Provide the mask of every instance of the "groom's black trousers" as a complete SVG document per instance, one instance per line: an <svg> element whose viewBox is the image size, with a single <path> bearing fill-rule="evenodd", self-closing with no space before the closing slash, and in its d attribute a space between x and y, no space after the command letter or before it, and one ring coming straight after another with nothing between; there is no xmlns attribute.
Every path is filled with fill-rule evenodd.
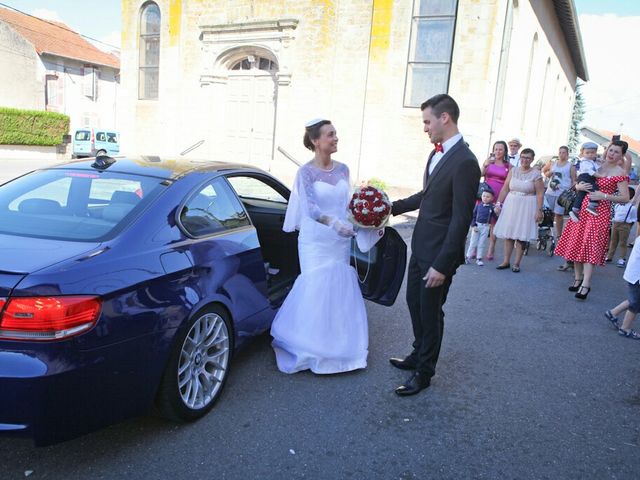
<svg viewBox="0 0 640 480"><path fill-rule="evenodd" d="M409 262L408 271L406 297L412 323L414 335L413 352L409 355L408 360L416 365L416 370L425 374L430 378L434 375L440 351L444 327L444 313L442 308L446 300L452 278L448 275L441 286L433 288L425 288L426 282L423 278L431 266L431 262L425 262L412 255Z"/></svg>

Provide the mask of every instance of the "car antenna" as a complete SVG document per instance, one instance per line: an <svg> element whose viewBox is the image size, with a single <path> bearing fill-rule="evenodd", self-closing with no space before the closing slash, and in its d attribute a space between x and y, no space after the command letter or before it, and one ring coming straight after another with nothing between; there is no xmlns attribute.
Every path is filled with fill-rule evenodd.
<svg viewBox="0 0 640 480"><path fill-rule="evenodd" d="M95 160L91 165L91 167L99 170L103 170L107 168L116 162L117 161L113 158L109 156L105 155L100 155L102 156L97 156Z"/></svg>

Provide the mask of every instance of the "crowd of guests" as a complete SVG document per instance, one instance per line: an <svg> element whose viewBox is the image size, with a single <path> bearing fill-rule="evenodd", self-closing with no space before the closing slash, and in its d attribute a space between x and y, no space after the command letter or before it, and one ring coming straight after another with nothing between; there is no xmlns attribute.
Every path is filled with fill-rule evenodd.
<svg viewBox="0 0 640 480"><path fill-rule="evenodd" d="M627 299L604 314L622 336L640 340L640 334L632 329L636 314L640 312L640 242L635 242L628 259L627 251L631 229L638 221L638 205L640 198L628 184L632 166L627 143L615 137L599 156L598 145L591 141L582 144L577 162L570 161L568 147L560 146L557 156L542 165L535 165L535 151L529 147L521 150L522 144L517 137L508 141L497 141L481 167L483 178L479 186L478 201L474 209L469 243L466 253L466 263L474 262L479 266L493 260L497 239L504 241L503 258L495 268L520 273L524 254L530 242L538 241L539 226L547 214L545 223L552 220L554 254L564 258L564 264L557 268L563 271L573 269L574 280L568 289L578 300L586 300L591 290L595 267L611 262L618 251L617 267L626 268L624 278L628 284Z"/></svg>

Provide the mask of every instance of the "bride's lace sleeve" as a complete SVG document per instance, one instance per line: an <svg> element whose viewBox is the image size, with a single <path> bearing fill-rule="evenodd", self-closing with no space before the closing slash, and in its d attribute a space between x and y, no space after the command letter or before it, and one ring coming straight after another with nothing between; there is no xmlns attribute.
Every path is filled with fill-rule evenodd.
<svg viewBox="0 0 640 480"><path fill-rule="evenodd" d="M299 169L295 179L293 188L290 196L283 227L284 232L291 232L295 230L299 230L303 217L309 217L314 220L318 221L322 215L318 207L315 196L313 185L314 180L313 173L309 167L305 165Z"/></svg>

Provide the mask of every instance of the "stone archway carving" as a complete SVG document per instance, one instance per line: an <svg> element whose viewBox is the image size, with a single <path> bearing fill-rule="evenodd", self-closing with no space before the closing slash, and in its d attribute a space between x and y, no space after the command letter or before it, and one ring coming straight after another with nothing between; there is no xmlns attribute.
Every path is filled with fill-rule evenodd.
<svg viewBox="0 0 640 480"><path fill-rule="evenodd" d="M200 27L201 33L200 37L204 54L200 85L206 85L216 83L227 83L229 70L234 60L243 56L253 55L269 59L277 64L279 70L274 73L279 86L289 85L291 79L289 46L294 39L294 33L299 21L292 19L281 20L255 22L249 23L214 25L205 25Z"/></svg>

